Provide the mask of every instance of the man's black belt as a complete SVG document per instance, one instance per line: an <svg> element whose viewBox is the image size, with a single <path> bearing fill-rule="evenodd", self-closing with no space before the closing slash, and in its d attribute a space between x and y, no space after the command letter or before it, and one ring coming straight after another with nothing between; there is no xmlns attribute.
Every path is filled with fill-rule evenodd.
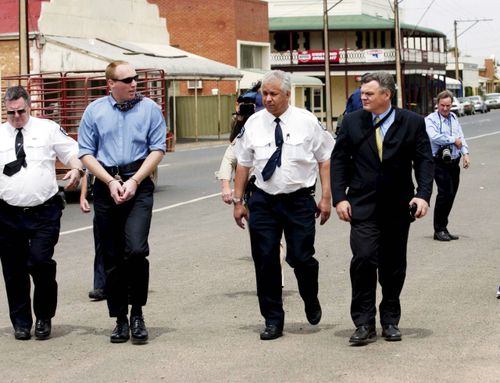
<svg viewBox="0 0 500 383"><path fill-rule="evenodd" d="M125 165L119 166L109 166L102 165L105 170L112 176L119 175L126 175L137 172L142 165L144 161L144 159L140 159Z"/></svg>
<svg viewBox="0 0 500 383"><path fill-rule="evenodd" d="M272 197L280 198L280 197L284 198L295 197L299 196L310 195L314 196L315 195L316 185L299 189L290 193L279 193L274 195L267 193L263 190L259 188L255 188L260 190L264 193Z"/></svg>
<svg viewBox="0 0 500 383"><path fill-rule="evenodd" d="M63 204L62 199L63 197L58 193L53 196L43 203L35 206L30 206L26 207L18 206L11 205L6 202L5 201L0 199L0 207L11 211L27 213L32 213L37 211L52 204L57 202L61 202L61 204Z"/></svg>

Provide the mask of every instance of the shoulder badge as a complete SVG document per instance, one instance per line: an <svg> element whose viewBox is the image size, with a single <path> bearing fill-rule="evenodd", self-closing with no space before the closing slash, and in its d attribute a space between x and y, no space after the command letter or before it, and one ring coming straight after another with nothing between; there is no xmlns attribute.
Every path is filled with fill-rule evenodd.
<svg viewBox="0 0 500 383"><path fill-rule="evenodd" d="M63 128L59 126L59 129L61 132L62 133L67 136L68 136L68 134Z"/></svg>
<svg viewBox="0 0 500 383"><path fill-rule="evenodd" d="M244 134L245 130L245 126L244 128L243 126L240 132L237 136L236 138L241 138Z"/></svg>

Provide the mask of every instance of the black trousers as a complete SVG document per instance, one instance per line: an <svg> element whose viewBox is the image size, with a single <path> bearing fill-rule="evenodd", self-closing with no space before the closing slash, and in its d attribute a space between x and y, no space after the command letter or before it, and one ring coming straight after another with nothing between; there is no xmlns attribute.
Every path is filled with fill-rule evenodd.
<svg viewBox="0 0 500 383"><path fill-rule="evenodd" d="M447 230L448 222L448 218L451 211L458 190L460 177L460 171L459 160L455 160L450 164L445 164L440 160L436 158L434 177L438 191L435 203L433 225L434 223L434 231L437 232Z"/></svg>
<svg viewBox="0 0 500 383"><path fill-rule="evenodd" d="M99 234L97 228L95 216L94 215L93 226L94 243L95 253L94 262L94 266L93 289L105 289L106 281L106 275L104 265L104 261L103 256L100 245Z"/></svg>
<svg viewBox="0 0 500 383"><path fill-rule="evenodd" d="M283 329L284 321L284 314L282 296L280 254L280 242L283 232L287 245L286 261L293 268L298 284L299 293L306 304L315 302L318 294L318 280L319 262L314 258L315 220L316 204L314 198L308 190L302 189L298 192L273 196L257 188L252 195L249 201L249 209L250 213L249 226L252 256L254 261L260 312L265 319L266 325L275 325Z"/></svg>
<svg viewBox="0 0 500 383"><path fill-rule="evenodd" d="M351 222L350 243L353 255L350 267L350 273L352 289L351 316L356 327L367 324L374 325L376 314L376 298L377 278L382 288L382 299L379 307L381 324L398 324L401 316L400 296L406 275L407 255L407 243L410 221L405 215L399 219L391 219Z"/></svg>
<svg viewBox="0 0 500 383"><path fill-rule="evenodd" d="M30 329L33 323L31 304L31 286L30 275L34 283L33 310L37 319L50 319L55 316L57 301L56 262L52 259L54 252L54 248L58 241L60 228L60 220L64 206L61 197L56 196L44 204L33 208L25 209L11 206L2 201L0 203L0 255L9 307L10 318L14 327L18 326Z"/></svg>
<svg viewBox="0 0 500 383"><path fill-rule="evenodd" d="M94 186L94 199L95 223L106 274L106 292L110 318L128 315L128 303L137 308L145 305L147 301L149 281L149 262L146 258L149 254L148 238L152 215L154 184L148 176L139 186L134 198L120 205L116 205L110 194L108 186L97 179Z"/></svg>

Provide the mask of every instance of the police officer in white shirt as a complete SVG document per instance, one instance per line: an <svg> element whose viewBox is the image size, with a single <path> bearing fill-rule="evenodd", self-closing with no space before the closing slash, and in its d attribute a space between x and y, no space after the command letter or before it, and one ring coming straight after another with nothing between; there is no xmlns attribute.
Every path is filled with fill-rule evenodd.
<svg viewBox="0 0 500 383"><path fill-rule="evenodd" d="M36 339L47 339L51 332L51 318L55 315L57 302L56 263L52 258L60 229L60 219L64 205L63 198L59 195L55 172L56 155L59 160L73 168L62 178L67 181L66 189L78 186L82 172L81 163L77 158L78 148L76 141L71 138L54 122L30 116L30 96L22 86L15 86L7 89L4 97L7 119L0 127L0 244L2 250L0 254L9 306L10 318L14 328L14 337L19 340L30 340L33 321L30 294L30 275L33 280L34 286L33 307L36 318L35 335Z"/></svg>
<svg viewBox="0 0 500 383"><path fill-rule="evenodd" d="M294 270L298 284L299 292L305 304L306 317L312 325L319 324L322 312L318 297L318 280L319 262L314 258L315 218L320 217L320 225L329 220L331 209L330 171L330 158L334 143L332 135L324 129L312 113L289 105L291 86L291 75L285 72L276 70L267 73L262 80L262 92L265 109L252 115L236 140L235 149L238 164L235 177L234 204L234 217L238 226L244 228L243 218L248 220L253 258L256 270L257 290L261 313L265 319L265 328L259 339L270 340L282 336L284 321L280 259L280 240L284 232L287 247L286 260ZM242 201L249 171L253 167L256 178L254 190L248 201L248 212ZM318 170L321 183L321 198L316 205L314 194Z"/></svg>

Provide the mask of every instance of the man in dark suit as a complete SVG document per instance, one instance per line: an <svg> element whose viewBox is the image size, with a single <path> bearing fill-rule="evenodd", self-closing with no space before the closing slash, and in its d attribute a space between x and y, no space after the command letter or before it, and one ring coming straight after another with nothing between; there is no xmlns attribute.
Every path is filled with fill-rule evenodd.
<svg viewBox="0 0 500 383"><path fill-rule="evenodd" d="M365 344L376 339L375 329L377 273L383 296L379 307L382 336L389 341L401 341L401 333L398 327L401 311L399 296L403 286L406 272L406 251L410 222L415 218L422 218L427 212L432 191L433 175L433 159L423 117L409 111L392 107L391 99L395 93L395 84L392 75L383 72L364 75L361 86L363 109L346 115L332 155L331 168L333 203L340 219L351 223L350 243L353 255L350 267L352 291L351 315L356 329L349 341L354 344ZM417 184L416 194L412 178L412 166Z"/></svg>

